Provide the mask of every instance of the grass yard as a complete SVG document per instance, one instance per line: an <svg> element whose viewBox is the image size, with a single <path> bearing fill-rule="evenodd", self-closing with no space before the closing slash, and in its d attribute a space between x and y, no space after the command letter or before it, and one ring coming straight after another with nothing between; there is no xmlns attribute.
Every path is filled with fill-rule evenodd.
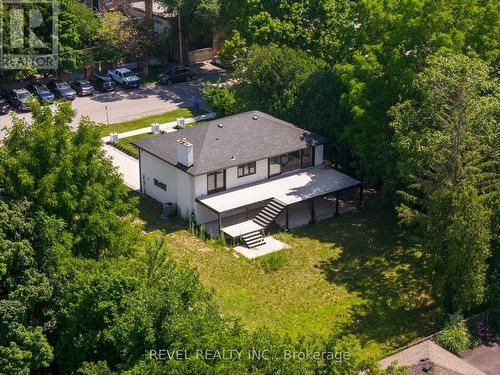
<svg viewBox="0 0 500 375"><path fill-rule="evenodd" d="M272 262L276 267L269 267L270 262L262 259L249 260L237 255L233 250L218 244L200 241L185 230L187 224L180 220L165 221L159 220L160 208L153 201L143 197L140 206L140 217L148 232L165 233L172 253L176 258L185 260L199 271L202 282L212 290L224 314L241 317L243 323L250 329L262 325L293 336L304 334L328 335L332 333L357 335L371 353L382 355L419 337L432 333L435 310L427 292L429 288L420 266L421 249L419 245L406 240L398 228L393 214L379 207L374 200L363 210L284 233L279 233L274 236L291 247L281 252Z"/></svg>
<svg viewBox="0 0 500 375"><path fill-rule="evenodd" d="M113 124L100 126L101 136L108 136L112 132L121 133L150 126L152 122L165 123L175 121L179 117L188 118L204 114L207 112L201 109L186 108L182 107L175 110L156 115L149 116L134 120Z"/></svg>

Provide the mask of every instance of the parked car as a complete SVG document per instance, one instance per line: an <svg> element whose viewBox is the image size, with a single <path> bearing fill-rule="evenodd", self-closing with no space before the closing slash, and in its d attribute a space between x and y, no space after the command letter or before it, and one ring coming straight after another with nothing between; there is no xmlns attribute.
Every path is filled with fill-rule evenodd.
<svg viewBox="0 0 500 375"><path fill-rule="evenodd" d="M190 81L193 77L190 71L189 67L178 66L168 70L167 72L161 73L158 77L158 82L161 84L165 84L169 85L173 83L180 82Z"/></svg>
<svg viewBox="0 0 500 375"><path fill-rule="evenodd" d="M74 100L76 97L76 91L71 88L68 83L65 82L61 80L52 80L47 83L47 87L55 94L56 98L58 98L70 100Z"/></svg>
<svg viewBox="0 0 500 375"><path fill-rule="evenodd" d="M94 92L94 88L88 80L75 80L77 81L72 81L70 84L72 88L76 91L77 95L82 96L89 96L93 95Z"/></svg>
<svg viewBox="0 0 500 375"><path fill-rule="evenodd" d="M223 61L221 57L218 55L216 55L212 58L211 63L211 64L221 68L226 69L237 63L237 62L241 60L236 56L234 56L228 61Z"/></svg>
<svg viewBox="0 0 500 375"><path fill-rule="evenodd" d="M48 104L53 102L55 98L54 94L44 85L41 83L34 83L28 85L27 90L33 95L38 98L39 101L43 104Z"/></svg>
<svg viewBox="0 0 500 375"><path fill-rule="evenodd" d="M31 96L32 96L30 92L27 90L22 88L20 89L15 89L10 91L7 95L7 99L11 105L18 109L20 111L29 111L31 110L30 105L28 101Z"/></svg>
<svg viewBox="0 0 500 375"><path fill-rule="evenodd" d="M98 74L93 74L91 80L92 83L94 87L95 88L102 92L114 91L115 87L115 83L110 77L97 75Z"/></svg>
<svg viewBox="0 0 500 375"><path fill-rule="evenodd" d="M10 106L7 101L7 100L2 97L0 97L0 115L8 114L10 110Z"/></svg>
<svg viewBox="0 0 500 375"><path fill-rule="evenodd" d="M117 83L127 88L132 88L140 86L140 78L133 73L133 72L128 69L124 68L120 68L108 72L108 76L114 80Z"/></svg>

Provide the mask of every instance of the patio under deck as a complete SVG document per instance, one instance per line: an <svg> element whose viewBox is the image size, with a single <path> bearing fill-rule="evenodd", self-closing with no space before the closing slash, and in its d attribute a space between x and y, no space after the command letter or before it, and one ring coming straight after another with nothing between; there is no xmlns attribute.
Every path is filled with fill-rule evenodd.
<svg viewBox="0 0 500 375"><path fill-rule="evenodd" d="M360 187L360 204L362 197L362 183L357 180L331 168L313 167L292 172L260 182L236 188L210 196L197 198L197 202L214 212L218 215L218 231L222 230L229 236L234 238L263 228L247 218L223 228L222 223L223 214L235 213L236 210L275 199L281 201L286 205L285 212L285 226L288 227L288 212L290 206L303 202L313 202L310 206L311 212L311 219L315 217L314 201L331 196L335 196L334 213L339 214L339 193L355 187Z"/></svg>

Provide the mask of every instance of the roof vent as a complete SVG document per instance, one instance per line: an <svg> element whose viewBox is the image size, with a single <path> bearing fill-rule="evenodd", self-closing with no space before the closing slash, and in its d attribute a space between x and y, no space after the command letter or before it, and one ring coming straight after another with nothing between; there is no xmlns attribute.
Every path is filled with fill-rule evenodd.
<svg viewBox="0 0 500 375"><path fill-rule="evenodd" d="M221 128L225 127L224 126L222 123L218 123L218 127Z"/></svg>
<svg viewBox="0 0 500 375"><path fill-rule="evenodd" d="M231 157L231 161L232 159L233 161L237 159L235 157L233 154Z"/></svg>
<svg viewBox="0 0 500 375"><path fill-rule="evenodd" d="M258 120L258 116L254 115L253 114L253 118L252 116L253 120Z"/></svg>

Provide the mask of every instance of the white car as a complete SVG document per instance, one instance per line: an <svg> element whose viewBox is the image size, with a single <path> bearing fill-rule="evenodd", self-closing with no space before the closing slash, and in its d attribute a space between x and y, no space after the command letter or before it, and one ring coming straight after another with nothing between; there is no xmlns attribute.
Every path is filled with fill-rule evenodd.
<svg viewBox="0 0 500 375"><path fill-rule="evenodd" d="M128 69L124 68L119 68L108 72L108 76L112 78L116 82L121 85L125 87L140 87L140 78L136 76L133 72Z"/></svg>

